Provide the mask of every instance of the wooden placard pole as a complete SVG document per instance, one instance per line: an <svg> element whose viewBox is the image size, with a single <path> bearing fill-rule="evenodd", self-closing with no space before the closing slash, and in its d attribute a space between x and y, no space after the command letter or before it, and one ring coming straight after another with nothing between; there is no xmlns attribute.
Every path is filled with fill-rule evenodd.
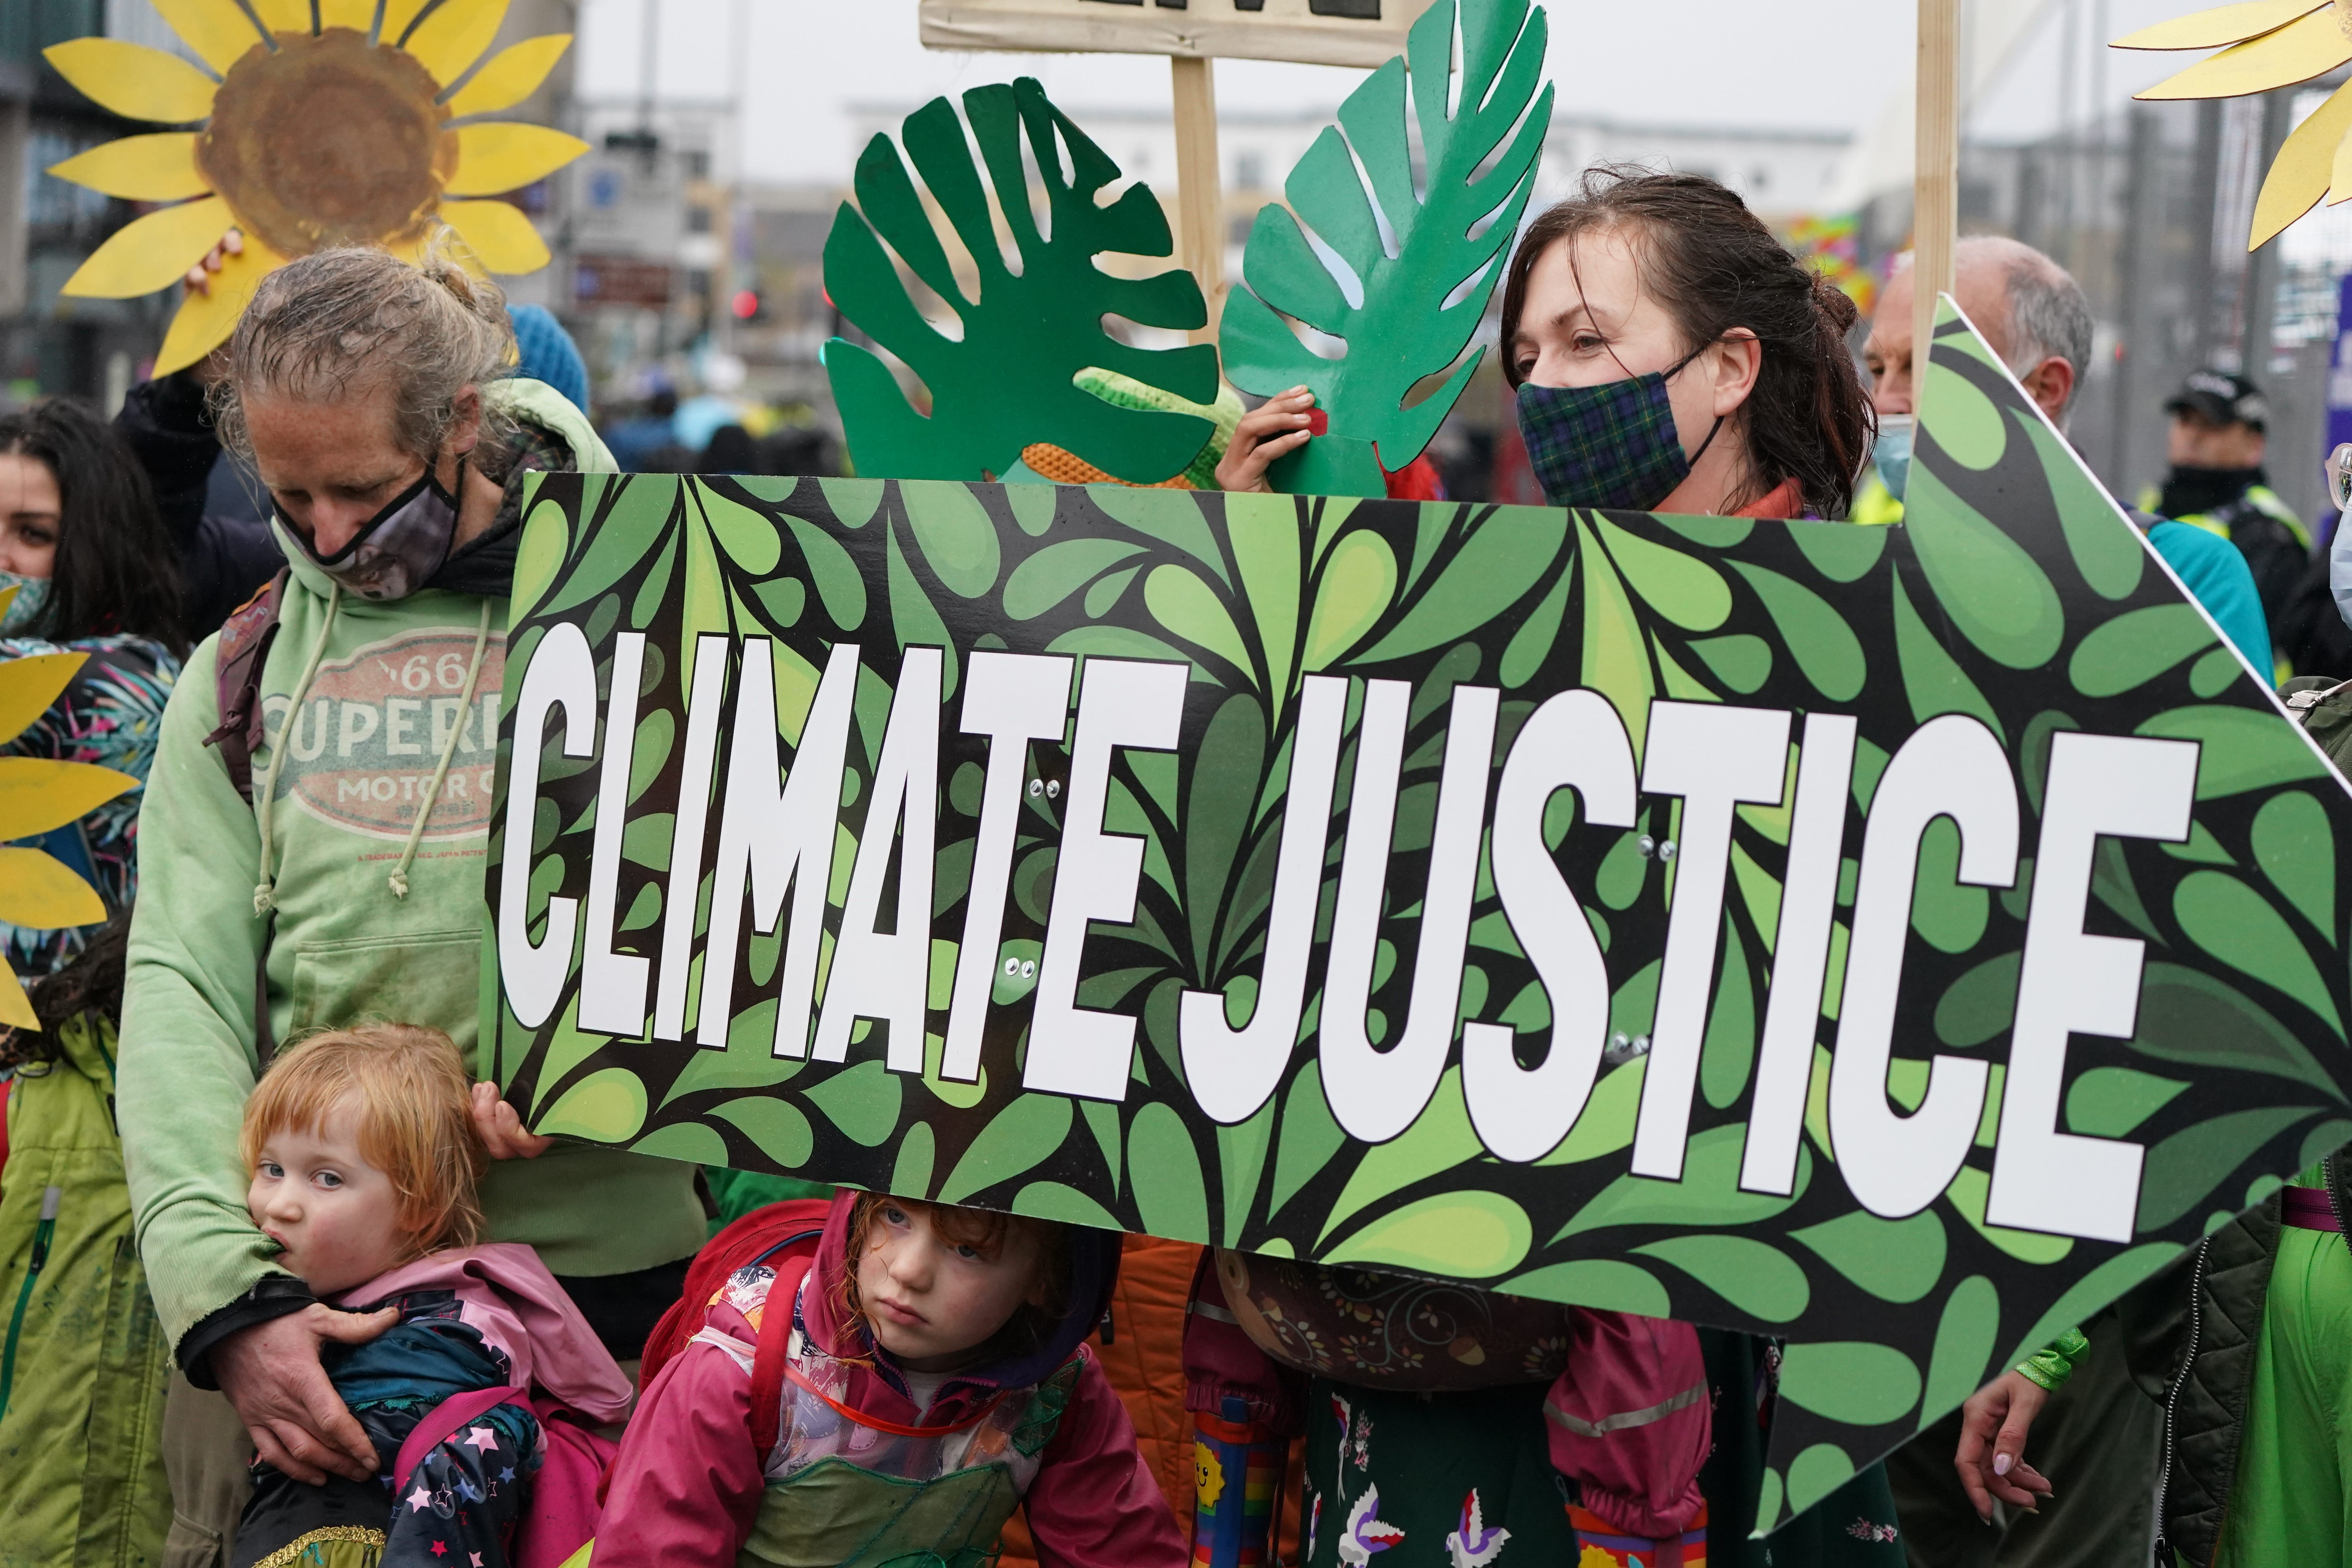
<svg viewBox="0 0 2352 1568"><path fill-rule="evenodd" d="M1915 405L1922 391L1938 294L1954 290L1958 204L1959 0L1918 0L1914 247L1913 366Z"/></svg>
<svg viewBox="0 0 2352 1568"><path fill-rule="evenodd" d="M1202 57L1171 56L1174 132L1179 187L1177 200L1179 263L1195 276L1208 307L1205 326L1189 335L1193 342L1215 342L1225 291L1223 225L1213 58Z"/></svg>

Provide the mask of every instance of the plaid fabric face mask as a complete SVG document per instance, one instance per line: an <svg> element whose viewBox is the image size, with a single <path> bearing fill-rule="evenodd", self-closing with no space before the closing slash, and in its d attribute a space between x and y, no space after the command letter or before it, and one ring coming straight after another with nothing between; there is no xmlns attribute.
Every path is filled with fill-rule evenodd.
<svg viewBox="0 0 2352 1568"><path fill-rule="evenodd" d="M1721 426L1719 418L1697 453L1687 458L1682 450L1665 384L1708 345L1705 345L1667 370L1580 388L1521 384L1517 396L1517 418L1535 477L1552 505L1644 510L1659 504L1685 479Z"/></svg>

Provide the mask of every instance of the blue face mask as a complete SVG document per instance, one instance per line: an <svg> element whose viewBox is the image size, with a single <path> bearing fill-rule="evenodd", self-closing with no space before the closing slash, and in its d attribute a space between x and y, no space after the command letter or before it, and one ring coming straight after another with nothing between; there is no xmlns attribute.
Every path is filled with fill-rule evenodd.
<svg viewBox="0 0 2352 1568"><path fill-rule="evenodd" d="M1533 472L1549 502L1555 506L1648 510L1664 501L1686 477L1723 426L1719 417L1696 453L1685 457L1665 384L1707 345L1666 370L1581 388L1524 384L1518 389L1517 414Z"/></svg>
<svg viewBox="0 0 2352 1568"><path fill-rule="evenodd" d="M5 614L0 616L0 637L23 637L38 621L47 606L52 586L50 578L28 578L0 570L0 592L13 586L16 591Z"/></svg>
<svg viewBox="0 0 2352 1568"><path fill-rule="evenodd" d="M1899 502L1905 497L1913 448L1916 423L1914 416L1884 416L1880 421L1874 454L1874 461L1880 478L1893 498Z"/></svg>

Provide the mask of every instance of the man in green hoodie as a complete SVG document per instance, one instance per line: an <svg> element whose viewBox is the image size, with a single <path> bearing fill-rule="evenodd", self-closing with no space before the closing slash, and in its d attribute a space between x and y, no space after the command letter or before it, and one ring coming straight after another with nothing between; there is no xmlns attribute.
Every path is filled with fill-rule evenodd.
<svg viewBox="0 0 2352 1568"><path fill-rule="evenodd" d="M184 1568L216 1561L242 1505L239 1426L264 1458L297 1479L372 1476L393 1457L374 1454L320 1370L321 1342L371 1339L391 1317L332 1312L277 1262L279 1250L248 1216L236 1140L244 1105L276 1042L373 1017L443 1028L490 1079L497 1066L476 1056L483 894L506 622L527 469L613 470L612 458L577 409L544 385L506 377L513 340L496 289L436 258L415 266L375 251L331 249L287 265L263 281L236 331L213 405L223 439L268 486L289 571L193 656L167 711L142 822L142 886L126 975L119 1113L142 1257L179 1369L164 1428L177 1513L165 1563ZM635 1359L704 1232L689 1165L569 1145L495 1164L481 1189L491 1237L534 1245L618 1359ZM538 1152L507 1110L488 1136L493 1153Z"/></svg>

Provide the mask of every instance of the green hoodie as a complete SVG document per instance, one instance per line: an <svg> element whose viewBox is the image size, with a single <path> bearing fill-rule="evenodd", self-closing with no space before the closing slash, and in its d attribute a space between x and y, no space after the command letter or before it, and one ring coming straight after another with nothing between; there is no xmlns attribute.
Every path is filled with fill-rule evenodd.
<svg viewBox="0 0 2352 1568"><path fill-rule="evenodd" d="M508 601L489 600L489 637L472 704L462 700L485 600L434 589L381 604L341 594L298 550L287 550L293 570L260 689L269 744L253 754L257 797L282 740L269 821L275 921L254 913L262 855L262 825L205 738L218 726L215 638L195 650L168 707L142 811L141 896L130 945L121 1034L120 1120L141 1254L171 1343L278 1268L275 1247L249 1222L238 1140L243 1107L257 1076L256 975L265 973L271 1038L289 1043L309 1031L376 1019L430 1025L449 1033L482 1078L495 1066L476 1059L485 870ZM481 1188L489 1239L530 1243L556 1275L608 1276L667 1264L696 1251L705 1228L689 1164L562 1144L537 1160L493 1163ZM614 472L614 462L584 418L555 392L533 381L496 385L493 400L569 444L582 470ZM458 744L399 898L390 887L425 787L454 729ZM284 720L297 684L305 691L289 736Z"/></svg>

